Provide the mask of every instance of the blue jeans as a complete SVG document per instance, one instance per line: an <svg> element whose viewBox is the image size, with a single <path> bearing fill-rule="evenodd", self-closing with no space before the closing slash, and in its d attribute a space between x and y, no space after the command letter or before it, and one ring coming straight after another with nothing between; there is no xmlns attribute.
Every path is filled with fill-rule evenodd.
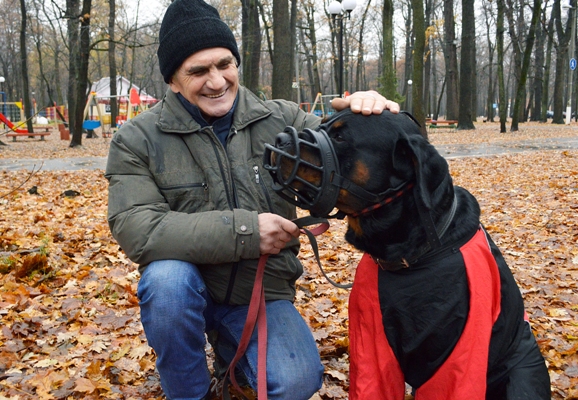
<svg viewBox="0 0 578 400"><path fill-rule="evenodd" d="M138 296L140 303L141 319L149 345L154 349L157 356L157 366L161 379L161 384L167 398L174 400L202 399L209 389L211 376L208 368L205 350L206 342L205 332L216 330L218 334L218 353L228 364L233 357L242 333L248 306L233 306L213 303L197 267L190 263L174 260L164 260L151 263L142 274L138 287ZM292 303L283 299L266 303L268 332L267 371L268 400L282 399L303 400L309 399L322 385L323 368L314 339L307 325ZM243 372L252 388L257 388L257 335L255 331L245 355L237 365Z"/></svg>

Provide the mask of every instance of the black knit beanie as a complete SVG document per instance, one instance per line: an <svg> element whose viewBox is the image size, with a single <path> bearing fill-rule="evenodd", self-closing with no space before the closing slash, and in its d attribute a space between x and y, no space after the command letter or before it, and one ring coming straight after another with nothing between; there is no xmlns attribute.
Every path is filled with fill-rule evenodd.
<svg viewBox="0 0 578 400"><path fill-rule="evenodd" d="M240 64L240 56L235 38L230 28L220 18L218 11L213 7L202 0L174 0L167 9L161 25L159 37L159 47L157 51L160 69L166 83L169 83L173 74L188 57L198 51L209 48L222 47L229 49Z"/></svg>

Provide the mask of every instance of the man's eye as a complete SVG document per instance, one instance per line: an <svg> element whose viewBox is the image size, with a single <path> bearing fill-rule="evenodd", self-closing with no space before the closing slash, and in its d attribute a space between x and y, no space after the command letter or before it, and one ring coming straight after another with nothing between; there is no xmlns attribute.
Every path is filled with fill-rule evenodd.
<svg viewBox="0 0 578 400"><path fill-rule="evenodd" d="M207 72L207 70L203 69L197 69L189 72L189 75L193 76L198 77L205 75Z"/></svg>
<svg viewBox="0 0 578 400"><path fill-rule="evenodd" d="M223 70L228 68L234 63L230 62L224 62L226 63L222 63L217 66L219 68L217 69Z"/></svg>

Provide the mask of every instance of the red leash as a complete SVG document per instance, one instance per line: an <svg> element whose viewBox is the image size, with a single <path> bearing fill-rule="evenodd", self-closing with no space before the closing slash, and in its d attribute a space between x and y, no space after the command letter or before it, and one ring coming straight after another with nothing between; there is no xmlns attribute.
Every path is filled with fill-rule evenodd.
<svg viewBox="0 0 578 400"><path fill-rule="evenodd" d="M227 370L223 379L221 399L228 390L225 379L229 378L234 388L242 395L243 391L238 384L235 377L235 368L238 362L245 353L256 325L257 326L258 338L258 370L257 377L258 381L257 398L261 400L267 400L267 394L266 357L267 355L267 325L265 295L263 284L263 277L268 255L262 255L259 260L246 321L236 353ZM309 217L303 217L293 221L300 229L301 232L307 234L312 244L315 242L314 237L326 231L329 227L329 223L324 219ZM305 229L304 226L319 224L318 226L310 230ZM317 255L318 263L319 259Z"/></svg>
<svg viewBox="0 0 578 400"><path fill-rule="evenodd" d="M267 351L267 328L265 298L263 283L263 276L268 255L262 255L259 260L255 281L250 302L246 321L236 353L227 370L224 377L223 392L227 390L226 379L228 375L234 388L241 394L243 393L236 380L234 371L237 363L245 353L256 324L258 331L258 391L257 389L258 399L267 399L266 359Z"/></svg>

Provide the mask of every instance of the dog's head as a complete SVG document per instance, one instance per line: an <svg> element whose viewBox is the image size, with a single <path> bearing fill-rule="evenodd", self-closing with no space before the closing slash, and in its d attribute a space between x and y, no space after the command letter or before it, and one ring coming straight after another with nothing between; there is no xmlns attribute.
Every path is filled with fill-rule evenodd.
<svg viewBox="0 0 578 400"><path fill-rule="evenodd" d="M348 216L350 228L354 219L374 218L390 213L390 225L401 218L401 204L416 206L430 213L434 220L451 206L453 198L453 188L446 161L421 134L418 124L409 114L395 114L385 111L379 115L364 116L344 109L323 122L316 131L306 129L301 133L290 127L278 134L274 145L266 145L264 164L276 183L274 189L285 199L302 208L307 209L315 216L328 216L334 207ZM419 215L407 215L407 207L403 211L405 220L415 218L418 225L422 222ZM354 223L355 235L366 235L365 229Z"/></svg>

